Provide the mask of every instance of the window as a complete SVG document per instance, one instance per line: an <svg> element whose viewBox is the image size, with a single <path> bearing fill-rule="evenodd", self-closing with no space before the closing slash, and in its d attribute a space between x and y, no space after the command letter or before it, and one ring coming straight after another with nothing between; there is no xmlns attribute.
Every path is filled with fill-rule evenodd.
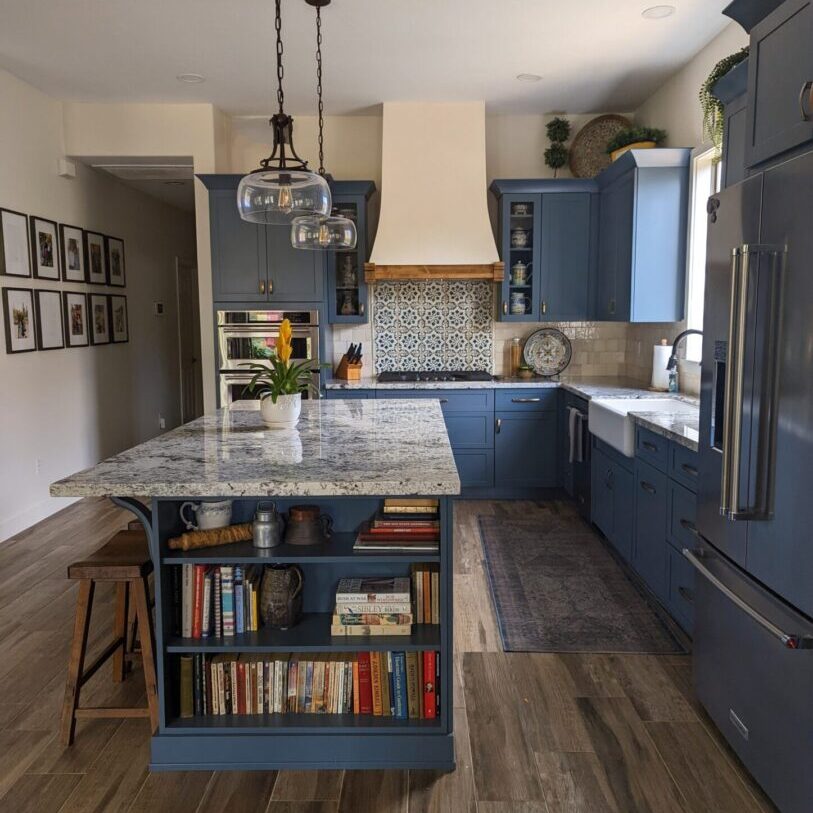
<svg viewBox="0 0 813 813"><path fill-rule="evenodd" d="M703 324L707 227L707 217L706 206L708 197L719 190L721 163L714 160L715 150L710 149L697 153L692 159L692 175L689 234L687 258L687 303L686 314L687 328L702 330ZM686 339L686 356L688 360L701 361L702 336L692 335Z"/></svg>

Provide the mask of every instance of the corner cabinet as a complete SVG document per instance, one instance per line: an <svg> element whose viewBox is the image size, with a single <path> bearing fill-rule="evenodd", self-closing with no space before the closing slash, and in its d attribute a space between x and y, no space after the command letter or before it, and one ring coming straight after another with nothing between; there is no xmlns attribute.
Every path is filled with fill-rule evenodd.
<svg viewBox="0 0 813 813"><path fill-rule="evenodd" d="M535 180L495 180L489 189L498 201L498 241L500 257L505 264L505 273L498 305L498 318L503 321L579 321L591 318L592 281L597 253L598 215L597 184L591 180L567 179L539 179Z"/></svg>
<svg viewBox="0 0 813 813"><path fill-rule="evenodd" d="M241 175L197 175L209 191L210 231L214 302L317 304L322 302L324 287L325 259L322 252L293 249L290 240L290 228L283 226L266 226L243 221L237 210L236 193Z"/></svg>
<svg viewBox="0 0 813 813"><path fill-rule="evenodd" d="M364 280L364 264L369 258L370 244L368 204L376 189L373 181L331 181L331 187L334 210L337 214L355 221L359 240L355 249L330 252L327 257L328 269L328 322L333 323L367 323L369 313L367 285Z"/></svg>
<svg viewBox="0 0 813 813"><path fill-rule="evenodd" d="M690 154L689 149L628 150L597 177L600 194L599 243L596 286L595 318L601 321L644 322L674 322L684 319L685 293L685 270Z"/></svg>

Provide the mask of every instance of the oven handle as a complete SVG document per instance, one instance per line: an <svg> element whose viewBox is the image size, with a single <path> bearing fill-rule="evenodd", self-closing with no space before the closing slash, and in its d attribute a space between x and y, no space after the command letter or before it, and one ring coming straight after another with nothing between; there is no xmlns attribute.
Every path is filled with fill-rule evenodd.
<svg viewBox="0 0 813 813"><path fill-rule="evenodd" d="M755 622L787 648L792 650L805 649L813 649L813 636L804 636L787 633L755 610L711 572L701 560L701 556L709 555L702 548L695 552L685 547L681 553L706 580Z"/></svg>

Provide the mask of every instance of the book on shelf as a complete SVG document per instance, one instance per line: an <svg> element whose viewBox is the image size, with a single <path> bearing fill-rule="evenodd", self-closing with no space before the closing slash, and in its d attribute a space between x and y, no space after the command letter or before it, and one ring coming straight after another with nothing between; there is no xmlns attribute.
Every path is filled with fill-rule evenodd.
<svg viewBox="0 0 813 813"><path fill-rule="evenodd" d="M391 625L359 624L348 625L333 623L331 626L331 636L408 636L412 634L412 624Z"/></svg>
<svg viewBox="0 0 813 813"><path fill-rule="evenodd" d="M336 624L353 625L400 626L405 625L409 625L413 623L413 616L411 612L387 613L347 613L336 610L332 618L332 623ZM409 605L404 605L405 610L409 609Z"/></svg>
<svg viewBox="0 0 813 813"><path fill-rule="evenodd" d="M391 513L385 513L381 511L374 516L370 523L370 530L374 532L380 532L388 530L412 530L425 532L439 529L440 525L438 517L435 513L407 513L403 514Z"/></svg>
<svg viewBox="0 0 813 813"><path fill-rule="evenodd" d="M431 498L410 498L400 497L398 498L388 498L384 500L383 513L388 514L412 514L416 513L427 514L438 514L439 508L439 500Z"/></svg>
<svg viewBox="0 0 813 813"><path fill-rule="evenodd" d="M341 578L337 587L336 596L336 604L369 603L380 602L397 603L410 601L410 582L408 577L367 577L365 578Z"/></svg>
<svg viewBox="0 0 813 813"><path fill-rule="evenodd" d="M436 564L413 564L411 568L411 578L415 620L419 624L439 624L440 618L440 593L439 570Z"/></svg>

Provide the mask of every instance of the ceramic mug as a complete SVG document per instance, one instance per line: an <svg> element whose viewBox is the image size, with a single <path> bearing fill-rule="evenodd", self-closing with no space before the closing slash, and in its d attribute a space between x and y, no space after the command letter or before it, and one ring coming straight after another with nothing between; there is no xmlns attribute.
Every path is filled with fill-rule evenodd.
<svg viewBox="0 0 813 813"><path fill-rule="evenodd" d="M511 231L511 246L515 248L522 248L527 247L529 239L528 231L526 229L516 228Z"/></svg>
<svg viewBox="0 0 813 813"><path fill-rule="evenodd" d="M515 263L511 268L511 281L513 285L525 285L527 280L527 272L528 266L520 260Z"/></svg>
<svg viewBox="0 0 813 813"><path fill-rule="evenodd" d="M528 305L530 304L530 298L521 292L512 292L510 296L510 312L514 315L522 315L526 314Z"/></svg>
<svg viewBox="0 0 813 813"><path fill-rule="evenodd" d="M231 524L232 508L232 500L223 500L222 501L202 502L198 503L192 502L184 502L179 509L180 518L186 526L187 530L206 530L225 527ZM196 518L196 522L186 515L187 508L191 508Z"/></svg>

